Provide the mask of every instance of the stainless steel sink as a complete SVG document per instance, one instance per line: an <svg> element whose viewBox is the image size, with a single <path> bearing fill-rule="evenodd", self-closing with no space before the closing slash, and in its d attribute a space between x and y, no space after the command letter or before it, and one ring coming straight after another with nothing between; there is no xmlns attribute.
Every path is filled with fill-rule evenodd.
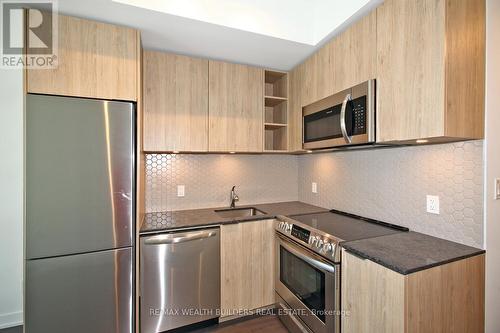
<svg viewBox="0 0 500 333"><path fill-rule="evenodd" d="M248 207L244 208L240 208L224 209L215 210L215 211L220 217L225 218L235 218L248 217L262 215L268 214L266 213L253 207Z"/></svg>

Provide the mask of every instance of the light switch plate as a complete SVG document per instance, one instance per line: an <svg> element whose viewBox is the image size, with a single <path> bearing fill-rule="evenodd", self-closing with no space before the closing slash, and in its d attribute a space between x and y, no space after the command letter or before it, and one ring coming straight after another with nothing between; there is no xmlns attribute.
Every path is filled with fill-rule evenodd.
<svg viewBox="0 0 500 333"><path fill-rule="evenodd" d="M180 197L184 197L185 195L185 186L183 185L178 185L177 188L177 196Z"/></svg>
<svg viewBox="0 0 500 333"><path fill-rule="evenodd" d="M500 198L500 178L495 178L495 182L494 187L495 191L494 198L495 200L499 200Z"/></svg>
<svg viewBox="0 0 500 333"><path fill-rule="evenodd" d="M428 195L426 196L427 202L427 212L433 214L440 214L439 196L432 195Z"/></svg>
<svg viewBox="0 0 500 333"><path fill-rule="evenodd" d="M312 193L317 193L317 184L316 182L312 182Z"/></svg>

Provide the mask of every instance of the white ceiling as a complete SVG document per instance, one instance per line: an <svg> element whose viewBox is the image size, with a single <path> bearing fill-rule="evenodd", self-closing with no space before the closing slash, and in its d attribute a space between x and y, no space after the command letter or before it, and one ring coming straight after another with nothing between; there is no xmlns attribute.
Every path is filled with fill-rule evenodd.
<svg viewBox="0 0 500 333"><path fill-rule="evenodd" d="M381 0L149 0L59 0L58 5L60 13L138 28L142 33L143 48L248 64L275 69L289 70L302 61L328 40L384 1Z"/></svg>

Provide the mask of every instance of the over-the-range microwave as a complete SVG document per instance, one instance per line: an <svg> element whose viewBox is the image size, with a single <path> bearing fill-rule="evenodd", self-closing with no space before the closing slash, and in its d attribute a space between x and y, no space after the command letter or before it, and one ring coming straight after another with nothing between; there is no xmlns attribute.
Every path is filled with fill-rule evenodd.
<svg viewBox="0 0 500 333"><path fill-rule="evenodd" d="M303 116L303 148L308 150L340 147L357 146L375 143L375 80L372 79L322 99L302 108Z"/></svg>

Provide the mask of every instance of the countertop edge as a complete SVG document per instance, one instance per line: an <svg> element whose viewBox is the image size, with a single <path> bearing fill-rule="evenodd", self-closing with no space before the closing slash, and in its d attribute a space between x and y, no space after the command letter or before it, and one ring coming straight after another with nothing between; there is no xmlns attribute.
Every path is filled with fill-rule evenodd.
<svg viewBox="0 0 500 333"><path fill-rule="evenodd" d="M245 222L249 222L265 220L274 219L280 214L275 215L262 215L241 219L226 220L216 221L211 221L204 224L199 224L184 226L166 228L155 230L139 231L139 236L146 235L177 231L184 230L197 229L209 227L213 227L219 225L235 224Z"/></svg>
<svg viewBox="0 0 500 333"><path fill-rule="evenodd" d="M411 269L405 270L398 267L393 266L387 263L381 259L372 257L367 255L362 252L345 245L341 244L342 248L348 252L360 258L371 261L387 268L393 271L403 275L407 275L424 270L454 262L472 257L486 253L485 249L478 249L478 251L468 254L441 261Z"/></svg>
<svg viewBox="0 0 500 333"><path fill-rule="evenodd" d="M233 224L265 220L274 219L281 215L286 216L310 213L328 212L328 209L309 204L299 201L286 201L284 202L277 202L254 204L245 204L236 208L250 208L254 207L267 213L263 215L250 216L239 218L234 218L230 219L226 218L220 218L210 219L206 222L202 223L196 223L189 225L180 225L147 230L143 227L146 222L146 213L143 217L138 232L139 236L170 232L193 229L198 229L211 226ZM213 207L209 208L206 208L168 211L162 212L152 212L147 214L161 213L165 213L169 212L173 214L182 214L183 212L188 213L194 211L200 211L208 210L212 211L220 209L227 209L224 207ZM300 208L299 210L294 210L294 214L287 214L287 212L279 208L280 205L289 205L291 204L304 205L304 208ZM276 206L278 207L270 210L270 206Z"/></svg>

